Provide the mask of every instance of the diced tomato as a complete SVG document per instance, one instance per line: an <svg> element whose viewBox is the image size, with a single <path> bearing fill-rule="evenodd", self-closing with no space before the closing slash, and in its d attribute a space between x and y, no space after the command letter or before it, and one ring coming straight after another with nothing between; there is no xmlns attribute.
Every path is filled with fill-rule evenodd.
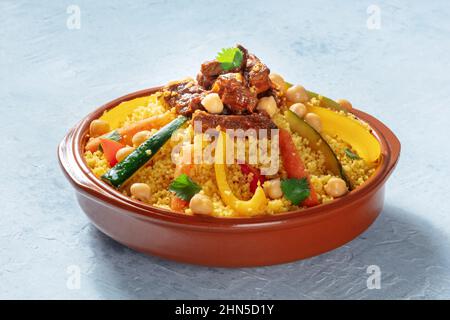
<svg viewBox="0 0 450 320"><path fill-rule="evenodd" d="M189 202L182 199L174 195L173 195L171 199L170 208L175 211L182 212L184 212L184 209L189 206Z"/></svg>
<svg viewBox="0 0 450 320"><path fill-rule="evenodd" d="M302 160L298 152L290 134L287 130L283 129L279 129L279 142L280 151L284 167L286 171L289 178L295 178L297 179L306 178L308 181L310 189L310 196L302 202L302 205L309 207L311 207L319 204L318 200L317 195L310 181L310 177L306 170Z"/></svg>
<svg viewBox="0 0 450 320"><path fill-rule="evenodd" d="M255 192L258 186L258 182L260 182L261 186L265 181L265 177L261 174L259 169L246 164L240 164L241 172L244 174L249 175L251 172L253 175L252 179L250 182L250 190L253 194Z"/></svg>
<svg viewBox="0 0 450 320"><path fill-rule="evenodd" d="M116 154L118 150L124 147L124 145L116 141L104 138L100 138L100 144L106 159L112 168L117 162L116 155Z"/></svg>

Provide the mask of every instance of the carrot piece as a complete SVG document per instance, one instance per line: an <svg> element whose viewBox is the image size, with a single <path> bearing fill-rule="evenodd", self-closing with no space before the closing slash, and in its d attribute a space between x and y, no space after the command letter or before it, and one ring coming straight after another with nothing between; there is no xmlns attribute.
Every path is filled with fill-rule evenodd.
<svg viewBox="0 0 450 320"><path fill-rule="evenodd" d="M289 132L284 129L280 129L279 134L280 144L279 142L280 151L284 167L287 173L289 178L295 178L297 179L306 178L308 182L310 189L310 193L309 197L302 202L302 205L309 207L311 207L319 204L318 200L317 195L310 181L310 177L299 154Z"/></svg>
<svg viewBox="0 0 450 320"><path fill-rule="evenodd" d="M101 146L103 150L104 155L111 167L112 167L118 162L116 158L116 154L118 150L124 147L124 145L120 143L113 140L101 138L100 141Z"/></svg>
<svg viewBox="0 0 450 320"><path fill-rule="evenodd" d="M150 117L139 121L128 126L116 129L121 138L120 143L127 145L131 145L132 137L138 132L145 130L158 129L173 120L174 115L168 112L163 114ZM100 140L106 136L105 134L104 136L93 138L89 140L85 147L86 150L93 152L97 151L100 144Z"/></svg>

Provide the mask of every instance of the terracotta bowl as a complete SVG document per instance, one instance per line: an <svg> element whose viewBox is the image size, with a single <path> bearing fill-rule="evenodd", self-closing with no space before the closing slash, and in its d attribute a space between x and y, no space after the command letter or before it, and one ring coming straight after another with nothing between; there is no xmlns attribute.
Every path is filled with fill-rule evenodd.
<svg viewBox="0 0 450 320"><path fill-rule="evenodd" d="M136 92L119 98L104 105L80 121L64 138L58 148L59 161L64 173L75 189L79 204L92 222L99 230L122 244L141 252L183 262L211 266L234 267L270 265L288 262L317 255L336 248L348 242L366 230L375 220L383 208L385 183L398 162L400 150L400 142L386 126L372 116L354 109L354 114L369 123L382 147L382 158L381 163L374 175L362 186L347 195L328 204L289 213L251 218L219 218L200 216L189 216L150 206L134 200L125 196L94 176L83 159L83 151L90 122L101 115L106 110L112 108L124 101L151 94L161 88L157 87Z"/></svg>

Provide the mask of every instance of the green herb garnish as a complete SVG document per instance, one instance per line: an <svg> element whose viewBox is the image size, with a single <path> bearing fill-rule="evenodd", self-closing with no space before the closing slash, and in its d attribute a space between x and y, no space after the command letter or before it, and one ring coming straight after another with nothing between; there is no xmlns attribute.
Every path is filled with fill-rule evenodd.
<svg viewBox="0 0 450 320"><path fill-rule="evenodd" d="M190 179L189 175L184 174L179 175L176 179L172 181L169 187L169 191L173 192L175 193L177 197L181 198L183 200L188 201L197 193L201 190L201 187Z"/></svg>
<svg viewBox="0 0 450 320"><path fill-rule="evenodd" d="M361 159L358 155L353 152L348 148L347 147L344 151L347 157L353 160L357 160Z"/></svg>
<svg viewBox="0 0 450 320"><path fill-rule="evenodd" d="M281 180L281 188L285 196L292 204L297 205L301 203L304 200L309 197L310 193L310 189L309 184L306 178L297 179L293 178L291 179Z"/></svg>
<svg viewBox="0 0 450 320"><path fill-rule="evenodd" d="M103 137L103 138L111 140L118 142L120 142L121 138L121 136L117 130L115 130L109 133L104 136Z"/></svg>
<svg viewBox="0 0 450 320"><path fill-rule="evenodd" d="M217 54L216 60L220 62L223 70L227 71L231 69L240 67L243 59L243 55L242 51L238 48L225 48Z"/></svg>

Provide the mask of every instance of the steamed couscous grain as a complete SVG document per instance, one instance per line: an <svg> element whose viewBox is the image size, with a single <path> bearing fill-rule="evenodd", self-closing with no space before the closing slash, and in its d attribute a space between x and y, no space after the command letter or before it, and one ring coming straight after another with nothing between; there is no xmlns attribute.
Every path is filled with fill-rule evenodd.
<svg viewBox="0 0 450 320"><path fill-rule="evenodd" d="M335 196L344 196L348 189L359 188L373 175L379 163L381 153L378 141L372 136L370 126L351 113L351 108L344 108L332 100L305 90L301 85L290 86L279 75L271 74L266 66L255 56L251 55L248 61L237 63L231 71L223 69L223 64L215 60L204 63L196 80L188 79L171 82L154 94L128 101L114 113L105 113L96 123L109 119L112 131L94 141L89 140L90 146L84 153L85 162L96 176L106 181L126 195L136 198L129 189L132 185L141 187L147 193L140 200L153 206L192 215L196 211L207 212L216 217L251 216L261 214L275 215L333 201ZM206 127L222 133L227 129L279 129L279 142L270 136L258 139L258 143L267 147L267 155L254 148L252 137L245 137L243 150L244 162L238 156L242 150L234 146L235 163L221 166L214 163L220 153L215 152L211 142L218 143L221 133L214 138L209 135L196 135L195 118L199 115L206 120ZM195 203L208 203L208 211L190 207L188 202L196 193L200 195ZM267 196L263 188L264 181L271 187L270 181L277 181L276 195ZM277 158L277 169L269 173L267 163L263 162L269 155ZM332 192L327 183L332 179L340 183L342 193ZM108 174L119 169L126 173L126 180L112 183L117 174ZM127 147L134 148L130 155L117 157L117 150ZM110 140L108 150L103 150L102 137ZM246 50L241 47L226 49L234 51L229 57L235 57L236 50ZM335 121L342 121L339 130L333 130ZM214 108L207 100L214 98ZM298 108L293 107L294 113L288 110L296 103ZM171 128L165 131L160 128L166 125ZM174 152L178 147L183 153ZM135 171L135 164L142 159ZM364 148L367 140L370 147Z"/></svg>
<svg viewBox="0 0 450 320"><path fill-rule="evenodd" d="M179 136L173 138L174 142L170 142L161 149L150 162L129 180L123 190L124 194L129 195L129 186L134 183L145 183L150 187L151 195L148 204L166 209L170 209L171 192L167 190L174 177L175 165L171 158L172 147L181 140L192 141L193 130L191 126L177 132ZM328 203L334 199L325 193L324 186L333 175L324 168L324 156L319 152L311 150L306 139L292 132L292 138L307 169L311 176L311 183L317 193L320 203ZM190 176L197 183L202 186L202 193L210 197L214 205L213 215L220 217L234 217L233 211L222 202L216 185L213 164L202 164L194 165ZM326 140L340 160L347 175L355 186L361 186L373 173L375 168L369 165L362 159L353 160L346 156L344 150L351 147L338 138L324 135ZM238 164L234 164L227 167L227 178L233 193L241 199L246 200L250 199L252 195L249 188L249 183L252 177L243 174ZM151 96L149 106L139 106L125 119L124 124L131 124L147 117L171 111L159 98L160 94L156 94ZM86 163L97 177L101 176L109 169L109 165L101 151L91 152L86 150L85 155ZM292 203L283 197L282 199L268 200L267 214L276 214L294 210L301 207L290 204ZM289 128L283 117L279 116L276 124L283 128ZM274 176L287 177L281 162L279 173ZM191 209L185 208L185 214L192 214ZM247 144L246 154L248 158L248 145ZM152 129L152 135L158 130Z"/></svg>

